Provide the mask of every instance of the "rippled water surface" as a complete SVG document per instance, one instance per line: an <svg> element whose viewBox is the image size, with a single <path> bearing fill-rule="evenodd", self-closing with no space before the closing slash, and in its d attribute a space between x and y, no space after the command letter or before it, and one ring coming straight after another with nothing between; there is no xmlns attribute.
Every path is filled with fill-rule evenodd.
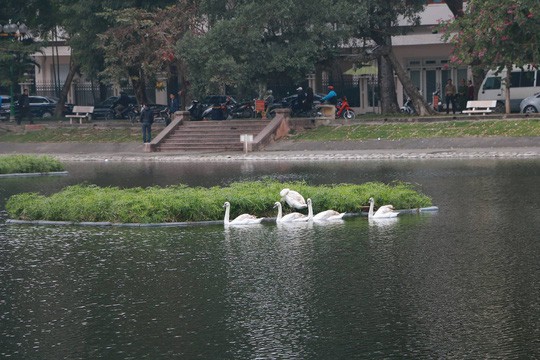
<svg viewBox="0 0 540 360"><path fill-rule="evenodd" d="M127 187L183 183L207 186L266 176L283 180L305 180L312 184L401 180L415 183L440 209L438 213L403 216L392 222L370 222L365 218L353 218L337 224L261 225L249 227L198 226L179 228L107 228L4 225L5 213L0 221L0 357L20 359L154 359L158 358L251 359L454 358L490 358L505 359L540 358L540 160L448 160L388 162L164 164L68 163L69 176L57 177L0 179L0 202L3 209L6 197L22 191L54 192L67 185L83 182Z"/></svg>

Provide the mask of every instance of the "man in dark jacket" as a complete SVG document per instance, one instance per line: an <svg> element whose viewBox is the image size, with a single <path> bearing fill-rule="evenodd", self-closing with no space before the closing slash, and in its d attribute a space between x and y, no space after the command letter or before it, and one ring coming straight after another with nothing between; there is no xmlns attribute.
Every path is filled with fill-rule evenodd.
<svg viewBox="0 0 540 360"><path fill-rule="evenodd" d="M115 116L120 119L123 118L123 113L125 109L129 106L130 100L129 96L125 92L121 92L119 97L113 105L113 107L115 111Z"/></svg>
<svg viewBox="0 0 540 360"><path fill-rule="evenodd" d="M142 123L143 143L150 143L151 139L151 127L154 121L154 115L152 109L151 109L145 104L144 103L141 109L140 122Z"/></svg>
<svg viewBox="0 0 540 360"><path fill-rule="evenodd" d="M30 111L30 104L28 92L28 89L24 89L23 94L20 95L18 101L19 113L17 119L17 124L20 125L22 120L27 118L30 120L30 124L33 124L33 122Z"/></svg>

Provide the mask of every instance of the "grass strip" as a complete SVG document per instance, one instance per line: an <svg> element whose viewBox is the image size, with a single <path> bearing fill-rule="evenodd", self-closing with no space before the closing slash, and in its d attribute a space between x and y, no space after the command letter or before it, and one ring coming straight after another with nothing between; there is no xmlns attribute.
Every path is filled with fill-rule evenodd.
<svg viewBox="0 0 540 360"><path fill-rule="evenodd" d="M42 130L17 133L13 132L7 132L0 135L0 142L6 142L29 143L36 142L68 142L91 143L98 143L109 142L118 143L138 141L141 133L130 128L64 128L46 128Z"/></svg>
<svg viewBox="0 0 540 360"><path fill-rule="evenodd" d="M399 209L406 209L431 206L431 198L414 190L411 184L397 182L389 185L378 182L372 182L358 185L352 184L344 184L312 186L302 182L281 183L273 180L234 183L226 187L214 187L208 188L179 185L164 187L131 188L123 189L116 187L100 187L93 185L80 185L70 186L57 193L47 196L34 193L22 193L10 197L5 205L10 219L84 222L82 221L124 223L158 223L221 220L224 215L223 203L228 200L231 204L231 219L243 213L267 217L276 217L274 203L280 200L279 192L286 187L299 191L304 197L313 199L314 212L332 209L342 212L358 213L368 202L369 197L374 197L377 204L392 204ZM291 211L286 205L285 212Z"/></svg>
<svg viewBox="0 0 540 360"><path fill-rule="evenodd" d="M43 173L61 171L65 171L64 166L61 162L54 158L49 156L19 155L0 155L0 174L30 173Z"/></svg>
<svg viewBox="0 0 540 360"><path fill-rule="evenodd" d="M433 122L425 123L392 123L333 126L321 126L315 129L296 135L292 139L312 141L333 141L354 140L383 139L394 140L412 138L446 138L502 136L513 137L540 136L540 119L530 119L528 120L466 121Z"/></svg>

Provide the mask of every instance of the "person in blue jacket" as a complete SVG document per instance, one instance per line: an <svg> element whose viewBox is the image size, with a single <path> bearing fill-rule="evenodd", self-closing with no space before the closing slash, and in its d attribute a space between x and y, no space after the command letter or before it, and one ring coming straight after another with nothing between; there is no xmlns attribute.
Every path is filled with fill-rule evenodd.
<svg viewBox="0 0 540 360"><path fill-rule="evenodd" d="M170 125L171 119L174 115L175 112L179 111L180 108L178 99L174 93L169 94L168 107L168 115L169 115L166 120L166 125Z"/></svg>
<svg viewBox="0 0 540 360"><path fill-rule="evenodd" d="M334 90L334 86L330 85L328 87L329 93L321 99L321 103L331 103L329 104L337 105L338 99L337 94Z"/></svg>

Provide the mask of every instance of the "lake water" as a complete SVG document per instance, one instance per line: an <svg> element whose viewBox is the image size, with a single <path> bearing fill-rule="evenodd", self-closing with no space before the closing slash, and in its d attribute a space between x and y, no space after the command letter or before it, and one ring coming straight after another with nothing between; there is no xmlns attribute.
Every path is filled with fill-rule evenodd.
<svg viewBox="0 0 540 360"><path fill-rule="evenodd" d="M0 357L18 359L154 359L158 358L203 359L293 359L483 358L506 359L540 358L540 159L509 160L484 159L478 160L374 161L313 162L193 163L69 163L69 176L0 179L0 203L3 210L6 197L22 191L54 192L68 185L82 182L125 187L183 183L202 186L225 185L233 181L258 179L265 176L282 180L304 180L312 184L402 180L416 184L441 209L435 213L400 216L395 222L371 222L361 217L330 225L308 224L278 226L273 224L227 229L219 225L176 228L129 228L4 225L5 212L0 223Z"/></svg>

